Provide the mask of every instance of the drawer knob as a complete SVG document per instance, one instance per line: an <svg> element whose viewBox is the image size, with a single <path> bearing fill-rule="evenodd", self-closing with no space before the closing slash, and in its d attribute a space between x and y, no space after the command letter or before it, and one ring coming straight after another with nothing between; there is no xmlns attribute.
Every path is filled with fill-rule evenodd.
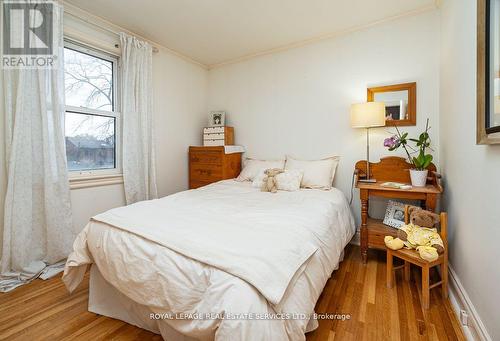
<svg viewBox="0 0 500 341"><path fill-rule="evenodd" d="M201 174L199 175L206 174L210 176L212 174L212 170L198 169L198 172Z"/></svg>

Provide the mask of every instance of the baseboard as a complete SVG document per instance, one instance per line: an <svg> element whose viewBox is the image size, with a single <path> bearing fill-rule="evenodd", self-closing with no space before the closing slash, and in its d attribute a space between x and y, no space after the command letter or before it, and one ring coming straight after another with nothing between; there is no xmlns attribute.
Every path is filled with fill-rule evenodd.
<svg viewBox="0 0 500 341"><path fill-rule="evenodd" d="M480 318L468 295L460 281L456 273L450 265L449 268L449 281L450 301L459 321L460 321L460 311L465 310L468 316L467 321L467 325L462 325L465 337L469 340L492 341L492 340Z"/></svg>

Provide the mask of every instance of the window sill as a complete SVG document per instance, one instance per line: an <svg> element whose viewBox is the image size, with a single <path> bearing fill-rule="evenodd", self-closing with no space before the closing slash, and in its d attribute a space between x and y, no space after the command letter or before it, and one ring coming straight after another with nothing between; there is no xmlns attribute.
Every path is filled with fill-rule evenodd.
<svg viewBox="0 0 500 341"><path fill-rule="evenodd" d="M101 175L74 177L69 180L70 185L70 189L77 189L95 187L112 185L119 184L123 184L123 174L115 174L113 175Z"/></svg>

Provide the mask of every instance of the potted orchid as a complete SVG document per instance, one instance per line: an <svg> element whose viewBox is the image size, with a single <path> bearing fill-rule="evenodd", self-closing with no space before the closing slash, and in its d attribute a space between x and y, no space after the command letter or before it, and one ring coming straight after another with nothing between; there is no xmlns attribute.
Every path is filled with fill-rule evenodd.
<svg viewBox="0 0 500 341"><path fill-rule="evenodd" d="M430 147L431 141L428 133L430 129L429 124L429 119L427 119L425 131L419 135L418 139L408 138L408 133L401 133L397 127L396 128L397 133L394 135L384 140L384 146L388 148L389 151L394 151L401 147L404 149L407 155L409 163L413 165L414 169L410 169L411 182L413 186L420 187L424 187L426 184L428 169L427 169L433 160L433 156L426 151L429 150L433 150ZM414 143L416 147L409 146L409 141Z"/></svg>

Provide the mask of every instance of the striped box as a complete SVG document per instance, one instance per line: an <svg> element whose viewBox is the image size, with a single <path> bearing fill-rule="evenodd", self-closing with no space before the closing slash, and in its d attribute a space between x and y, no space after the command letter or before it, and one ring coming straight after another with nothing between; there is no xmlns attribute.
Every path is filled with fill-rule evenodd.
<svg viewBox="0 0 500 341"><path fill-rule="evenodd" d="M215 146L234 145L234 127L221 126L219 127L205 127L203 131L203 146Z"/></svg>

